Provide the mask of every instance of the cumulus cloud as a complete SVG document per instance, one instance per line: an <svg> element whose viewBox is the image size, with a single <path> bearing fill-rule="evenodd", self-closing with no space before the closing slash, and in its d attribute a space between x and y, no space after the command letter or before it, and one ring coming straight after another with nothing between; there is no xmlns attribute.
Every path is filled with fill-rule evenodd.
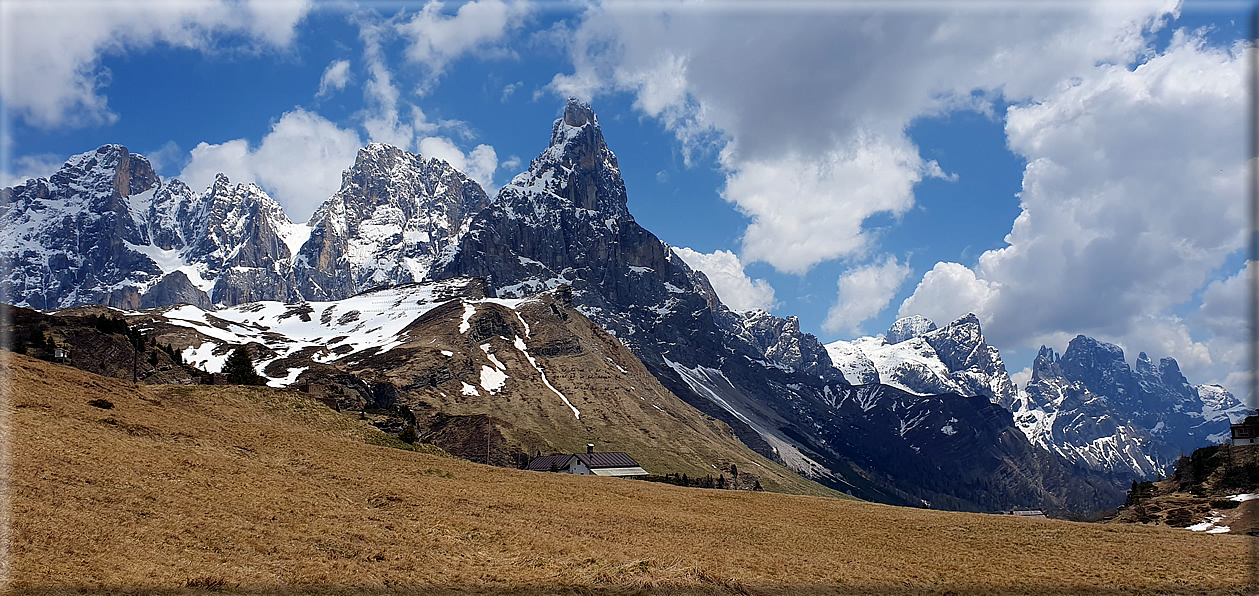
<svg viewBox="0 0 1259 596"><path fill-rule="evenodd" d="M495 191L493 177L498 165L497 155L493 147L485 144L480 144L466 154L457 147L448 137L426 137L419 142L419 152L426 156L442 159L480 184L487 193L492 195Z"/></svg>
<svg viewBox="0 0 1259 596"><path fill-rule="evenodd" d="M913 295L909 296L900 306L898 316L920 315L934 321L951 321L969 312L977 313L985 322L990 322L992 310L990 304L999 290L993 283L976 277L974 271L958 263L940 262L924 274ZM991 329L990 323L984 328ZM991 336L991 330L986 335Z"/></svg>
<svg viewBox="0 0 1259 596"><path fill-rule="evenodd" d="M35 155L22 156L14 160L12 164L5 164L5 170L0 173L0 188L9 187L22 184L31 179L38 178L47 178L57 171L66 161L65 157L52 154L39 154Z"/></svg>
<svg viewBox="0 0 1259 596"><path fill-rule="evenodd" d="M1238 343L1246 342L1250 338L1253 326L1248 313L1250 301L1256 295L1255 284L1259 271L1259 263L1248 260L1241 270L1227 278L1211 282L1203 292L1202 301L1198 314L1203 320L1207 329L1217 338L1231 340Z"/></svg>
<svg viewBox="0 0 1259 596"><path fill-rule="evenodd" d="M168 141L155 150L143 152L143 156L148 160L155 171L161 175L173 174L176 168L184 161L188 154L180 148L174 141Z"/></svg>
<svg viewBox="0 0 1259 596"><path fill-rule="evenodd" d="M503 40L510 31L520 27L529 11L528 3L521 0L475 0L462 4L453 15L444 14L445 2L429 0L420 11L398 26L398 30L407 41L406 56L409 62L424 65L430 80L440 76L448 64L463 54L488 48Z"/></svg>
<svg viewBox="0 0 1259 596"><path fill-rule="evenodd" d="M1143 32L1177 9L1174 0L1157 2L1025 7L949 8L875 12L864 6L836 3L834 8L803 11L756 5L712 8L698 3L654 4L651 10L613 2L590 7L572 30L553 37L568 50L574 71L555 75L549 87L556 93L589 99L615 90L632 92L637 110L660 121L677 136L689 161L690 151L719 151L727 179L724 196L752 219L742 247L745 258L768 262L780 270L797 273L828 259L860 257L874 242L864 222L875 213L900 214L913 205L913 185L927 176L951 177L938 165L923 160L903 133L914 119L960 109L990 110L993 97L1019 100L1046 95L1064 80L1100 62L1124 64L1145 50ZM822 234L815 222L822 211L839 231Z"/></svg>
<svg viewBox="0 0 1259 596"><path fill-rule="evenodd" d="M1016 387L1026 388L1031 379L1032 371L1030 367L1026 367L1021 370L1009 374L1010 379Z"/></svg>
<svg viewBox="0 0 1259 596"><path fill-rule="evenodd" d="M108 86L109 72L100 66L101 55L149 48L158 43L210 52L217 51L224 38L239 46L241 38L248 49L289 47L295 35L294 28L310 8L309 0L251 0L237 3L225 0L198 0L190 2L107 2L94 3L0 2L0 50L6 66L0 72L0 94L10 110L29 124L47 128L65 125L75 126L108 123L116 120L102 91Z"/></svg>
<svg viewBox="0 0 1259 596"><path fill-rule="evenodd" d="M1254 322L1249 317L1250 302L1256 299L1256 283L1259 279L1259 264L1249 260L1235 275L1208 284L1202 296L1202 302L1194 317L1212 334L1207 344L1216 367L1211 371L1216 374L1205 381L1222 384L1238 395L1248 395L1253 408L1257 404L1251 377L1247 371Z"/></svg>
<svg viewBox="0 0 1259 596"><path fill-rule="evenodd" d="M832 150L817 158L794 154L742 162L729 173L721 195L752 219L743 236L744 256L750 260L767 262L781 271L803 274L814 264L844 256L862 255L870 248L871 239L862 226L864 220L875 213L886 212L899 216L913 206L913 185L921 179L925 170L923 161L903 136L892 141L859 136L848 146Z"/></svg>
<svg viewBox="0 0 1259 596"><path fill-rule="evenodd" d="M830 332L845 331L857 334L862 323L876 316L888 307L897 290L903 285L911 272L910 266L901 263L893 256L887 254L882 261L852 268L841 275L837 283L838 289L837 301L828 312L823 329Z"/></svg>
<svg viewBox="0 0 1259 596"><path fill-rule="evenodd" d="M335 60L326 68L321 77L320 84L316 97L321 97L331 93L333 91L339 91L345 88L350 79L350 62L347 60Z"/></svg>
<svg viewBox="0 0 1259 596"><path fill-rule="evenodd" d="M776 305L774 288L764 279L752 279L746 274L743 264L737 255L730 251L718 250L708 254L683 247L674 247L673 251L689 266L704 273L723 304L734 311L745 311L757 309L772 310Z"/></svg>
<svg viewBox="0 0 1259 596"><path fill-rule="evenodd" d="M178 177L197 190L209 187L217 173L224 173L235 183L257 182L284 206L287 213L296 221L306 220L320 204L338 190L341 182L340 172L352 165L362 143L357 132L340 128L317 114L299 108L285 114L276 122L257 147L251 147L244 138L217 144L200 143L191 151L190 160Z"/></svg>
<svg viewBox="0 0 1259 596"><path fill-rule="evenodd" d="M1244 113L1245 50L1242 45L1215 49L1193 34L1177 31L1166 50L1131 69L1123 64L1098 64L1038 101L1011 107L1005 117L1009 148L1027 161L1020 198L1023 208L1006 239L1007 247L983 253L973 269L954 263L939 263L925 275L912 296L901 305L901 313L917 312L945 320L971 310L983 316L987 336L997 345L1029 346L1044 337L1083 333L1118 343L1128 349L1175 356L1192 378L1224 376L1223 359L1212 353L1211 344L1194 340L1188 321L1169 314L1171 308L1190 301L1210 280L1208 276L1244 245L1245 148ZM1203 316L1211 333L1227 334L1224 310L1215 308L1217 296L1240 291L1241 281L1208 286Z"/></svg>
<svg viewBox="0 0 1259 596"><path fill-rule="evenodd" d="M490 195L496 191L493 178L499 164L496 151L490 145L480 144L465 152L452 139L450 134L466 140L474 136L465 122L452 119L430 119L420 107L407 101L396 86L383 49L384 43L398 31L389 21L382 23L359 17L360 37L364 43L364 61L367 67L368 78L364 91L367 106L360 116L369 141L386 143L410 151L444 160L480 184ZM442 6L440 2L431 2L409 23L413 24L426 13L428 18L445 19L439 15ZM459 17L469 5L464 5L454 19ZM471 15L482 14L479 9L472 9Z"/></svg>

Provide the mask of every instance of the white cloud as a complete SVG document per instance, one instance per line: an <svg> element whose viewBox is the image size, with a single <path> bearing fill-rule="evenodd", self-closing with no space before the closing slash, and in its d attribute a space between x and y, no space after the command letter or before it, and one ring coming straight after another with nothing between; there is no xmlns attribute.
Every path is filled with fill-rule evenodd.
<svg viewBox="0 0 1259 596"><path fill-rule="evenodd" d="M1256 278L1259 274L1259 263L1248 260L1241 270L1228 278L1211 282L1203 292L1202 301L1198 314L1203 320L1206 328L1217 338L1226 338L1243 344L1250 339L1253 323L1248 315L1250 300L1254 299Z"/></svg>
<svg viewBox="0 0 1259 596"><path fill-rule="evenodd" d="M435 0L429 0L420 11L407 21L398 25L398 31L407 39L406 57L411 62L425 65L430 80L436 79L450 62L464 54L489 47L504 39L508 32L521 26L530 9L526 2L518 0L507 2L500 0L475 0L462 4L453 15L442 14L446 3Z"/></svg>
<svg viewBox="0 0 1259 596"><path fill-rule="evenodd" d="M1251 378L1246 372L1249 367L1253 322L1249 316L1250 302L1256 299L1256 282L1259 275L1259 264L1249 260L1237 273L1227 278L1209 283L1202 295L1202 303L1197 311L1191 318L1207 329L1211 336L1207 343L1215 367L1211 371L1214 375L1199 382L1213 382L1222 384L1239 396L1249 395L1250 403L1256 405Z"/></svg>
<svg viewBox="0 0 1259 596"><path fill-rule="evenodd" d="M360 115L369 141L386 143L410 151L444 160L480 184L488 194L496 193L493 177L499 165L496 152L491 145L480 144L465 153L451 138L451 134L468 141L474 136L465 122L453 119L430 120L421 108L405 100L395 84L383 48L386 41L400 30L415 33L423 29L415 26L424 19L437 19L429 24L444 33L441 22L457 29L467 24L457 19L484 14L485 7L468 9L469 5L464 5L453 19L458 23L445 23L440 15L442 3L430 1L421 12L406 25L395 27L388 21L381 23L368 21L367 17L359 16L360 37L364 43L364 59L368 73L368 80L364 90L367 107ZM409 112L409 119L402 116Z"/></svg>
<svg viewBox="0 0 1259 596"><path fill-rule="evenodd" d="M911 273L911 269L907 265L899 263L894 256L888 255L882 261L850 269L841 275L837 283L838 289L837 301L828 312L822 329L832 332L843 330L858 334L861 323L874 317L887 308L892 299Z"/></svg>
<svg viewBox="0 0 1259 596"><path fill-rule="evenodd" d="M368 73L368 79L364 89L366 108L363 113L363 126L370 141L385 143L407 150L413 150L417 131L414 125L403 121L399 112L400 92L394 84L392 74L386 63L382 45L389 32L389 26L376 23L360 22L360 37L364 43L364 58ZM423 126L428 124L421 110L413 108L413 116L418 116L418 123Z"/></svg>
<svg viewBox="0 0 1259 596"><path fill-rule="evenodd" d="M350 79L350 62L347 60L335 60L326 68L321 77L320 84L316 97L322 97L334 91L339 91L345 88Z"/></svg>
<svg viewBox="0 0 1259 596"><path fill-rule="evenodd" d="M629 4L607 3L590 7L576 26L548 37L567 48L574 71L555 75L550 90L589 99L614 90L634 93L636 110L661 120L682 144L688 163L691 152L720 149L727 180L725 196L752 219L742 247L745 259L765 261L784 271L802 273L820 261L861 256L874 242L865 219L877 213L898 214L913 206L913 185L928 175L952 178L938 165L923 159L904 133L914 119L960 109L990 109L990 100L999 96L1014 100L1047 95L1062 81L1101 62L1126 63L1145 50L1142 31L1176 8L1175 1L1078 5L1068 7L995 5L962 9L943 3L936 9L915 5L915 10L877 11L864 4L811 5L806 11L754 4L655 3L650 10ZM818 214L839 229L832 235L819 233Z"/></svg>
<svg viewBox="0 0 1259 596"><path fill-rule="evenodd" d="M1032 371L1030 367L1026 367L1021 370L1009 374L1010 379L1015 386L1022 388L1026 388L1031 379Z"/></svg>
<svg viewBox="0 0 1259 596"><path fill-rule="evenodd" d="M47 178L60 169L66 160L64 157L53 154L26 155L15 159L13 164L5 164L6 168L0 175L0 188L15 186L22 184L31 179L38 178Z"/></svg>
<svg viewBox="0 0 1259 596"><path fill-rule="evenodd" d="M752 220L743 236L744 256L751 261L767 262L781 271L802 274L817 263L837 258L864 254L870 247L871 239L862 226L863 221L875 213L886 212L899 216L913 206L913 185L921 179L925 169L922 160L904 137L891 140L859 136L849 146L812 157L791 154L770 158L744 161L729 173L721 195Z"/></svg>
<svg viewBox="0 0 1259 596"><path fill-rule="evenodd" d="M901 305L901 314L918 312L943 321L972 310L984 318L986 334L993 344L1026 347L1051 336L1082 333L1120 344L1126 349L1176 357L1190 379L1223 378L1242 363L1229 364L1220 341L1232 320L1215 307L1217 295L1240 293L1240 281L1207 286L1202 315L1215 340L1194 340L1196 322L1171 315L1171 308L1190 301L1210 280L1208 276L1244 245L1245 64L1242 47L1211 48L1195 37L1178 30L1165 51L1131 70L1123 65L1098 64L1037 102L1010 107L1005 124L1010 149L1027 160L1020 197L1023 209L1006 238L1007 247L985 252L972 270L956 263L940 263L924 276L914 294Z"/></svg>
<svg viewBox="0 0 1259 596"><path fill-rule="evenodd" d="M351 166L362 143L357 132L343 129L318 115L299 108L285 114L277 121L258 147L252 149L246 140L238 139L216 144L201 143L191 151L191 160L178 176L196 191L208 187L217 173L224 173L235 183L257 182L284 206L288 215L296 221L304 221L324 201L340 187L342 170Z"/></svg>
<svg viewBox="0 0 1259 596"><path fill-rule="evenodd" d="M294 27L311 7L307 0L250 0L242 3L222 0L197 0L180 2L78 2L73 4L49 2L0 2L0 55L4 56L4 66L0 73L0 95L13 113L30 124L42 127L75 126L114 122L118 117L109 110L102 88L108 87L109 73L98 64L103 54L147 49L158 43L210 52L217 51L222 39L243 36L247 49L288 48L295 34Z"/></svg>
<svg viewBox="0 0 1259 596"><path fill-rule="evenodd" d="M685 247L675 247L671 249L689 266L704 273L723 304L734 311L747 311L756 309L771 310L776 307L775 292L771 285L764 279L751 279L746 273L739 257L730 251L718 250L710 254L701 253Z"/></svg>
<svg viewBox="0 0 1259 596"><path fill-rule="evenodd" d="M523 81L517 81L517 82L508 84L504 86L500 99L500 101L504 103L508 101L514 94L518 90L523 86Z"/></svg>
<svg viewBox="0 0 1259 596"><path fill-rule="evenodd" d="M898 316L921 315L933 321L951 321L970 312L976 313L985 323L986 330L991 330L991 302L1000 289L992 282L977 278L974 271L958 263L939 262L923 276L913 295L909 296L900 306ZM991 331L985 335L992 336Z"/></svg>
<svg viewBox="0 0 1259 596"><path fill-rule="evenodd" d="M444 160L458 170L479 183L488 194L493 195L495 190L493 183L493 176L498 166L497 156L493 147L483 144L479 145L466 154L462 151L447 137L433 137L423 138L419 144L419 152L423 155Z"/></svg>
<svg viewBox="0 0 1259 596"><path fill-rule="evenodd" d="M173 174L175 170L186 157L188 154L180 149L174 141L168 141L157 149L152 151L147 151L142 154L150 163L154 170L160 175L164 175Z"/></svg>

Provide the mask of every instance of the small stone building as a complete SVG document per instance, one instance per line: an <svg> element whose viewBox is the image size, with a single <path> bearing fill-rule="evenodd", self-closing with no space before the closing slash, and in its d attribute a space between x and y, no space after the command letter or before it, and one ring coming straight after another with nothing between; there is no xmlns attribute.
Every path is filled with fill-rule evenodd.
<svg viewBox="0 0 1259 596"><path fill-rule="evenodd" d="M586 453L572 454L559 454L536 457L525 469L542 472L553 471L574 474L620 477L633 477L650 475L634 459L624 452L593 452L593 444L588 444Z"/></svg>

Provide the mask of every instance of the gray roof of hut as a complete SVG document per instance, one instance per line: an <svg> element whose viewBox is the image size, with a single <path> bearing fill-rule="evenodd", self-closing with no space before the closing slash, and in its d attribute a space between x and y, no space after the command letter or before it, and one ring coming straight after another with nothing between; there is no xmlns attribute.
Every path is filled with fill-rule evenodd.
<svg viewBox="0 0 1259 596"><path fill-rule="evenodd" d="M608 468L631 468L641 465L625 452L597 452L593 453L563 454L540 456L529 463L526 469L536 471L549 471L553 463L557 469L561 469L568 465L570 458L576 457L588 468L592 470Z"/></svg>

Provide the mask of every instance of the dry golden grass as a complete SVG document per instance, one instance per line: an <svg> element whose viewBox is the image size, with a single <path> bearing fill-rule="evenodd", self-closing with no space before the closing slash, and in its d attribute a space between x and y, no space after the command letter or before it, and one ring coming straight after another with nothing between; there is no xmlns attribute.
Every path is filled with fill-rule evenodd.
<svg viewBox="0 0 1259 596"><path fill-rule="evenodd" d="M819 497L692 489L625 480L513 471L366 443L373 431L298 394L260 388L140 386L11 355L0 371L9 375L6 431L11 441L11 466L7 471L13 536L7 588L21 594L129 593L136 594L266 593L297 594L597 593L902 594L1065 594L1244 593L1247 537L1134 526L1086 524L910 509ZM87 405L93 399L110 399L112 410Z"/></svg>

